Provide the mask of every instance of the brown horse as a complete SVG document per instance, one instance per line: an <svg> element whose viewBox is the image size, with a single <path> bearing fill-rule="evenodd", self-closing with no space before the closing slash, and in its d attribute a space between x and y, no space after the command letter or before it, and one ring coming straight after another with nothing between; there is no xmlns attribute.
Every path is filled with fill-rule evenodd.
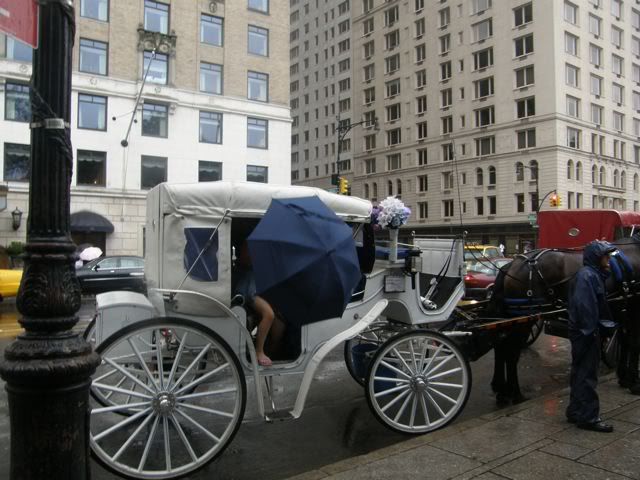
<svg viewBox="0 0 640 480"><path fill-rule="evenodd" d="M491 314L507 318L553 310L566 307L570 281L582 265L582 251L575 249L566 250L552 249L532 251L516 257L513 262L501 269L495 283L495 290L488 309ZM628 319L627 311L635 311L640 304L640 238L624 239L615 245L622 254L613 257L612 265L613 273L607 280L607 290L610 295L621 297L627 301L617 303L613 309L614 317ZM497 395L498 404L510 401L516 403L524 399L519 386L517 367L521 352L526 346L532 325L515 325L494 348L495 355L494 374L491 384ZM624 337L636 339L630 347L634 352L638 351L638 332L634 331ZM637 355L628 361L637 364ZM637 377L637 365L634 372Z"/></svg>

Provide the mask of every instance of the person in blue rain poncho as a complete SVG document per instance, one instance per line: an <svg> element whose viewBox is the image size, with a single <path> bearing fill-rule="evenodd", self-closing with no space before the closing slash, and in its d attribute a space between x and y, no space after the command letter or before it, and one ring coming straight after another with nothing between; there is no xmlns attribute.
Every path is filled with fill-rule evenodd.
<svg viewBox="0 0 640 480"><path fill-rule="evenodd" d="M609 264L610 254L617 249L606 241L593 241L585 247L583 255L583 266L577 273L571 283L569 294L569 334L572 350L572 358L570 384L571 389L570 400L566 413L569 422L576 423L579 428L599 432L612 432L614 427L603 422L599 414L599 399L596 389L598 380L597 376L600 357L600 324L605 321L611 321L612 317L606 299L605 280L609 273Z"/></svg>

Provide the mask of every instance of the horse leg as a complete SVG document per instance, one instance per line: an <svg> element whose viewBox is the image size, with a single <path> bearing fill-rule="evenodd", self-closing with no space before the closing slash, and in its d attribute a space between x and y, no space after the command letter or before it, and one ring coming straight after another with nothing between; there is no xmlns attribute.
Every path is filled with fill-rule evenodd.
<svg viewBox="0 0 640 480"><path fill-rule="evenodd" d="M498 337L494 348L494 370L491 385L493 391L496 395L496 400L499 405L507 403L509 395L508 393L506 376L508 352L508 347L506 339Z"/></svg>
<svg viewBox="0 0 640 480"><path fill-rule="evenodd" d="M506 367L506 389L511 401L515 404L526 400L520 389L518 374L518 366L522 350L525 346L528 335L528 329L519 328L510 334L505 342L508 346L507 350Z"/></svg>

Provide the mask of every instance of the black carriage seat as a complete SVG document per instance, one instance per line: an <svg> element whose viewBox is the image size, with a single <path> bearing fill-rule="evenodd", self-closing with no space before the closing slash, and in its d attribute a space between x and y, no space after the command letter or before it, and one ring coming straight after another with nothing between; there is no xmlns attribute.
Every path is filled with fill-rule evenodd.
<svg viewBox="0 0 640 480"><path fill-rule="evenodd" d="M301 340L301 327L286 322L284 318L276 311L276 315L282 320L285 325L285 330L282 340L276 345L270 345L268 341L265 347L267 355L274 361L292 361L297 359L300 355L302 351ZM257 328L258 322L255 311L246 301L245 297L240 294L236 294L231 301L231 307L240 306L246 311L246 328L252 335L255 341L254 330ZM249 362L250 358L247 354L247 359Z"/></svg>

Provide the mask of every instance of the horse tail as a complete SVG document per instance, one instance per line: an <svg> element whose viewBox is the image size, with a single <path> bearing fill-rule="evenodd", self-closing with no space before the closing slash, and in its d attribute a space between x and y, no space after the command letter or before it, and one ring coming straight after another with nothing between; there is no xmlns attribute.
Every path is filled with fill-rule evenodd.
<svg viewBox="0 0 640 480"><path fill-rule="evenodd" d="M493 293L487 307L487 313L491 315L501 316L505 316L505 305L504 301L505 297L504 289L505 279L507 275L506 273L509 265L507 265L499 269L495 282L494 281Z"/></svg>

